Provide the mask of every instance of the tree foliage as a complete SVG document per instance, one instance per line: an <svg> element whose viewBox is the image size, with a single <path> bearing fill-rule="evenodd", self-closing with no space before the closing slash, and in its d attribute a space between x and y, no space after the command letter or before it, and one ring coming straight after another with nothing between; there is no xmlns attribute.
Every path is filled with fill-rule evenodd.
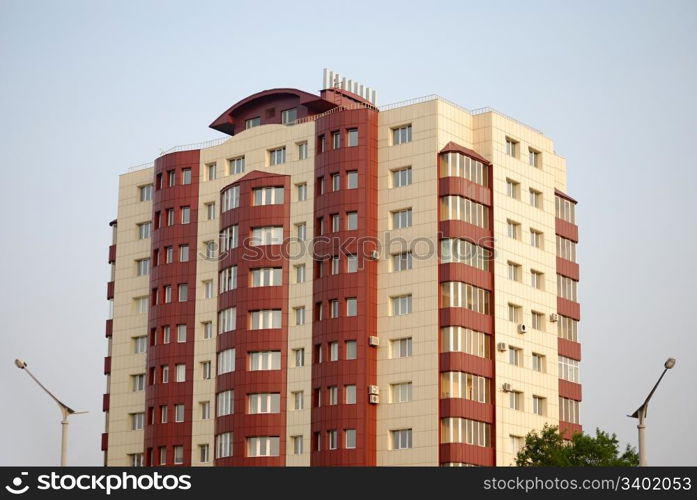
<svg viewBox="0 0 697 500"><path fill-rule="evenodd" d="M600 466L637 466L639 462L639 457L634 448L627 445L624 452L620 453L618 441L615 434L611 435L597 428L594 436L583 433L575 433L570 440L565 440L560 433L557 426L546 425L540 432L532 431L526 436L525 445L518 453L516 459L516 466L546 466L569 467Z"/></svg>

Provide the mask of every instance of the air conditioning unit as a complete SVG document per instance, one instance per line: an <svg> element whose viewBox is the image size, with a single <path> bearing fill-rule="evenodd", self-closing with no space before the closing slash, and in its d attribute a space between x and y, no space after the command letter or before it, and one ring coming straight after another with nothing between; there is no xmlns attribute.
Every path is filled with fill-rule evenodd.
<svg viewBox="0 0 697 500"><path fill-rule="evenodd" d="M528 330L528 328L526 324L522 323L518 325L518 332L521 333L526 333Z"/></svg>
<svg viewBox="0 0 697 500"><path fill-rule="evenodd" d="M550 322L556 322L560 319L559 318L558 314L554 313L551 313L549 318Z"/></svg>
<svg viewBox="0 0 697 500"><path fill-rule="evenodd" d="M510 392L512 391L512 387L510 383L504 383L502 386L502 390L505 392Z"/></svg>
<svg viewBox="0 0 697 500"><path fill-rule="evenodd" d="M504 352L507 350L507 346L506 343L500 342L498 343L497 344L497 350L500 352Z"/></svg>
<svg viewBox="0 0 697 500"><path fill-rule="evenodd" d="M379 395L379 386L375 385L369 385L368 387L368 391L370 395Z"/></svg>
<svg viewBox="0 0 697 500"><path fill-rule="evenodd" d="M379 258L379 253L377 250L373 250L370 255L370 258L373 260L378 260Z"/></svg>
<svg viewBox="0 0 697 500"><path fill-rule="evenodd" d="M375 394L371 394L370 396L369 394L369 403L372 404L379 404L379 395Z"/></svg>
<svg viewBox="0 0 697 500"><path fill-rule="evenodd" d="M380 345L380 341L379 337L375 336L370 336L369 339L369 345L373 347L377 347Z"/></svg>

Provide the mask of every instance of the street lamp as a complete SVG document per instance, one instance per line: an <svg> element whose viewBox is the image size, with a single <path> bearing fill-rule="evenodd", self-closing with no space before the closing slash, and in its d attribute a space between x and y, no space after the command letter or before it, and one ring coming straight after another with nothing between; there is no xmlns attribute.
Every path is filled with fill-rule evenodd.
<svg viewBox="0 0 697 500"><path fill-rule="evenodd" d="M644 402L632 415L627 416L631 418L636 418L640 421L637 426L638 430L638 438L640 466L646 466L647 464L645 440L645 421L647 414L648 404L650 400L667 371L675 366L676 360L675 358L668 358L664 364L664 370L656 383Z"/></svg>
<svg viewBox="0 0 697 500"><path fill-rule="evenodd" d="M60 466L67 466L68 425L68 416L74 414L81 414L88 413L85 411L75 411L63 403L44 386L29 370L25 361L19 359L15 359L15 365L20 369L24 370L59 406L63 417L61 423L62 427L61 440L61 453Z"/></svg>

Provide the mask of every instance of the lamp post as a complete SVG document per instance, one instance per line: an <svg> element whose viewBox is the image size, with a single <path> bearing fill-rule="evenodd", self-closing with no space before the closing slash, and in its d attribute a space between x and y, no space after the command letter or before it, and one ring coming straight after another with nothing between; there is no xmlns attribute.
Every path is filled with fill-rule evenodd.
<svg viewBox="0 0 697 500"><path fill-rule="evenodd" d="M667 371L675 366L676 361L675 358L668 358L664 364L664 370L656 383L643 403L632 415L627 415L631 418L637 418L639 421L637 426L638 430L639 464L641 466L646 466L647 464L645 438L645 430L646 428L645 421L647 414L648 404L650 400Z"/></svg>
<svg viewBox="0 0 697 500"><path fill-rule="evenodd" d="M75 411L62 402L45 387L29 370L25 361L16 358L15 364L18 368L24 370L59 406L62 416L61 426L62 430L61 435L61 453L60 466L67 466L68 427L69 422L68 419L69 415L76 414L81 414L88 413L85 411Z"/></svg>

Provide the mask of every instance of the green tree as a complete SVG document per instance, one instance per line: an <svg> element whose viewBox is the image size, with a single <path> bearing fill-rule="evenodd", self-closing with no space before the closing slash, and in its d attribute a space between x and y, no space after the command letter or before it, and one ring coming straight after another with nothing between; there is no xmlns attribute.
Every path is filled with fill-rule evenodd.
<svg viewBox="0 0 697 500"><path fill-rule="evenodd" d="M570 440L565 440L560 433L557 426L545 425L541 432L531 431L526 437L525 445L518 453L516 459L516 466L551 466L572 467L595 466L638 466L639 458L634 448L627 445L625 451L620 454L619 443L615 434L611 435L597 428L594 436L582 433L575 433Z"/></svg>

